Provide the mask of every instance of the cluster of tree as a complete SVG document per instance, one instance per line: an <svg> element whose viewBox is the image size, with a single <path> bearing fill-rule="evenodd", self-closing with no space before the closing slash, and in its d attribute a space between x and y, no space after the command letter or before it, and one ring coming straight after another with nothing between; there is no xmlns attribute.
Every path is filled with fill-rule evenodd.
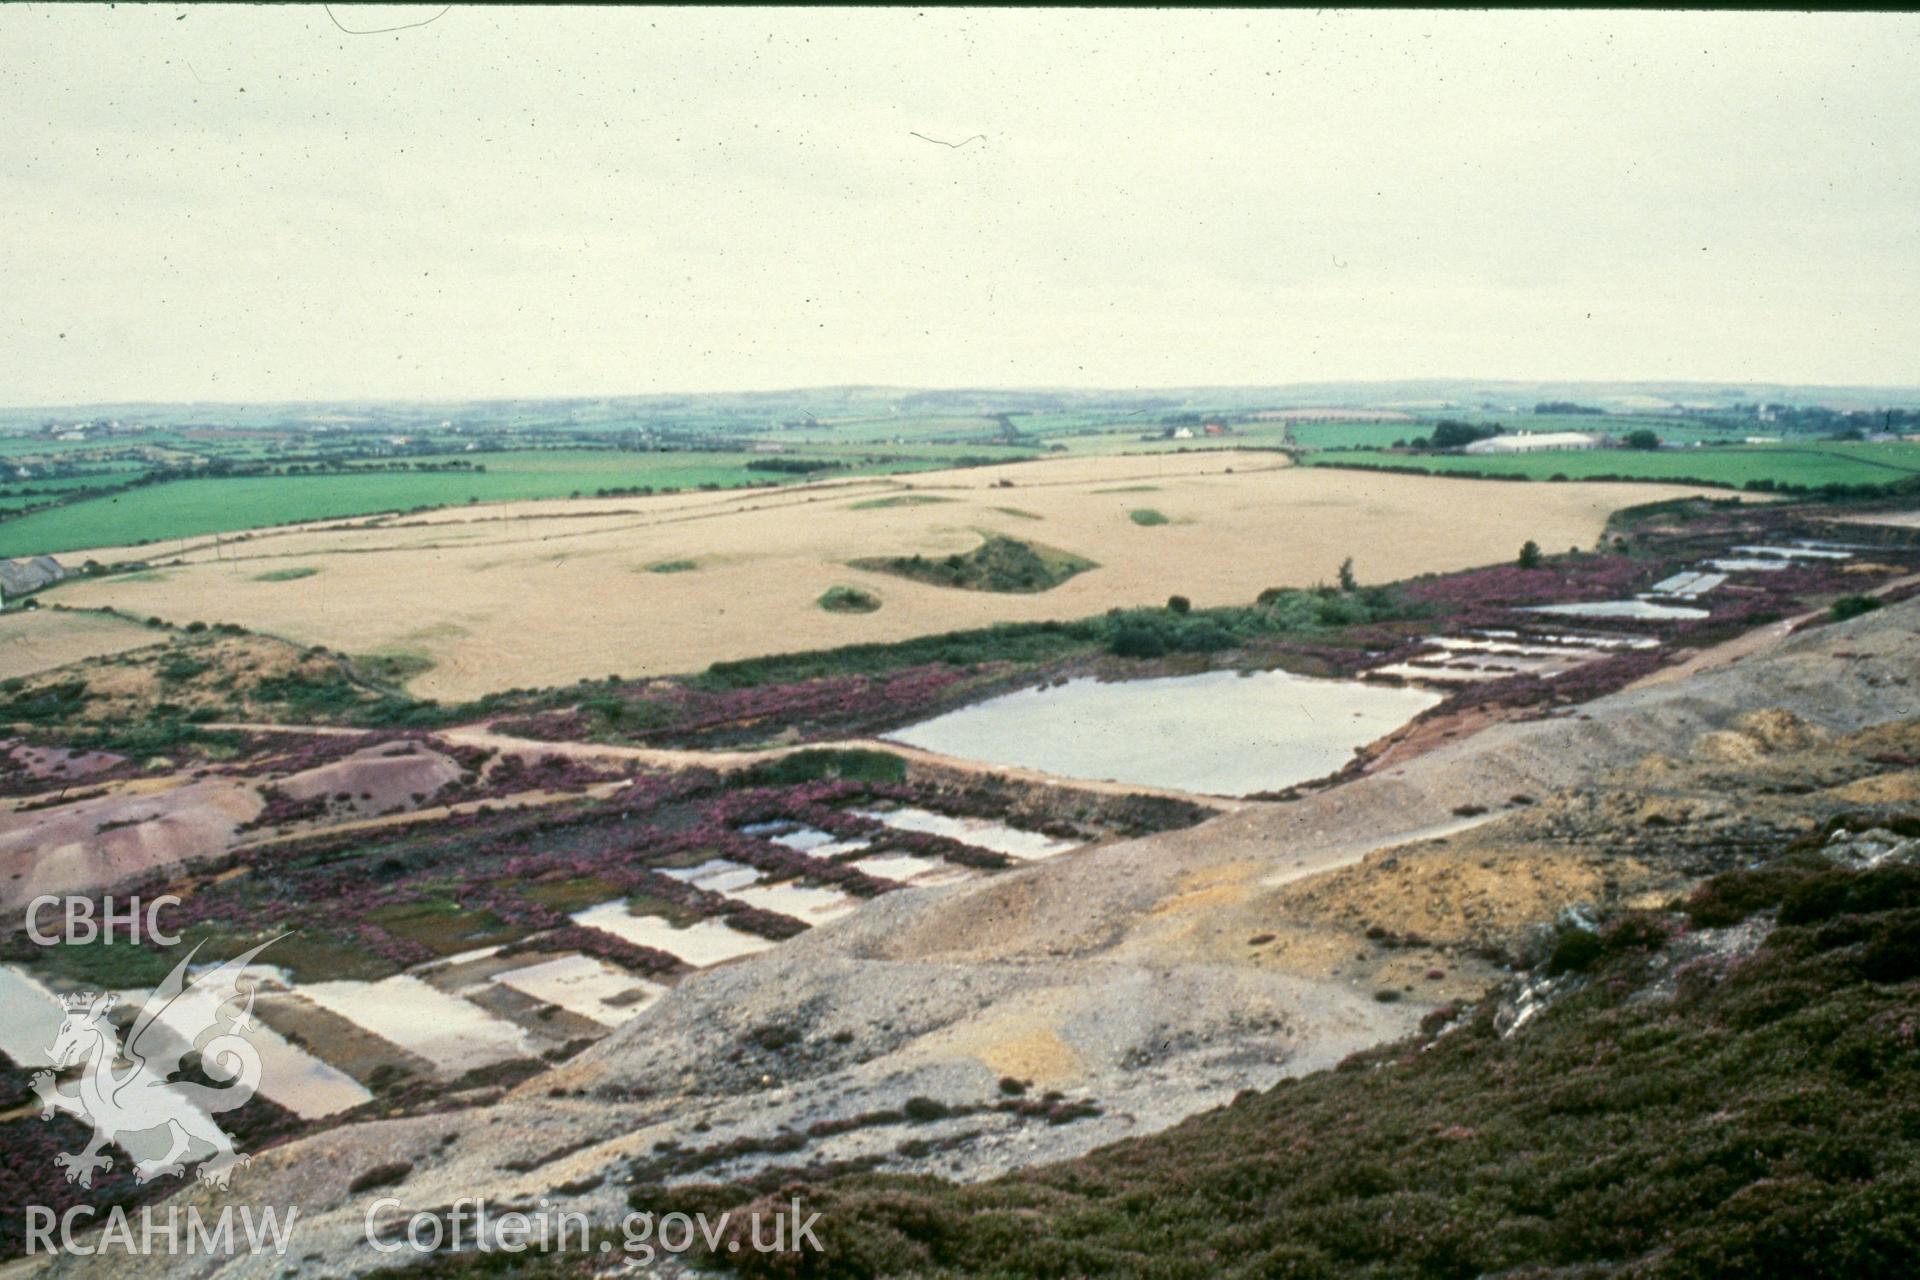
<svg viewBox="0 0 1920 1280"><path fill-rule="evenodd" d="M1008 413L993 413L985 416L996 424L996 438L998 443L1013 444L1022 443L1027 439Z"/></svg>
<svg viewBox="0 0 1920 1280"><path fill-rule="evenodd" d="M1414 438L1412 447L1418 449L1428 448L1438 450L1460 449L1472 443L1503 433L1503 428L1497 423L1476 424L1452 419L1442 419L1436 425L1429 437Z"/></svg>
<svg viewBox="0 0 1920 1280"><path fill-rule="evenodd" d="M339 460L329 459L313 463L289 463L276 473L289 476L382 472L408 472L439 473L454 472L480 474L488 470L484 464L462 459L439 462L373 462L351 465ZM216 470L210 467L207 474L219 476L238 474L272 474L274 469L243 471L228 469Z"/></svg>
<svg viewBox="0 0 1920 1280"><path fill-rule="evenodd" d="M845 466L841 461L831 459L788 457L756 458L745 464L748 471L788 474L809 474L821 471L841 469Z"/></svg>
<svg viewBox="0 0 1920 1280"><path fill-rule="evenodd" d="M1859 438L1865 434L1886 432L1901 434L1920 432L1920 410L1907 408L1839 409L1819 405L1742 404L1714 413L1714 420L1749 431L1758 426L1772 431L1829 435L1836 438Z"/></svg>
<svg viewBox="0 0 1920 1280"><path fill-rule="evenodd" d="M1602 407L1586 406L1570 401L1547 401L1535 404L1533 412L1537 415L1562 415L1603 416L1606 412Z"/></svg>

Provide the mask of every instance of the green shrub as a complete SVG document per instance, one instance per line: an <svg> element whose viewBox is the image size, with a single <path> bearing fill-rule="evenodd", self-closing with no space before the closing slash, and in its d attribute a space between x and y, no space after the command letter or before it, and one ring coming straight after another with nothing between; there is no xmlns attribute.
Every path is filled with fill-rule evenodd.
<svg viewBox="0 0 1920 1280"><path fill-rule="evenodd" d="M1165 629L1152 625L1145 620L1136 618L1122 623L1115 631L1109 645L1110 651L1117 656L1131 658L1156 658L1165 655L1168 649Z"/></svg>
<svg viewBox="0 0 1920 1280"><path fill-rule="evenodd" d="M179 682L193 679L211 669L213 664L209 661L198 659L185 652L178 652L170 655L156 667L156 673L163 682Z"/></svg>
<svg viewBox="0 0 1920 1280"><path fill-rule="evenodd" d="M285 704L290 714L297 717L320 717L350 710L361 701L362 694L340 671L330 668L318 675L309 675L298 670L259 680L253 694L262 701Z"/></svg>
<svg viewBox="0 0 1920 1280"><path fill-rule="evenodd" d="M1807 872L1797 869L1763 868L1755 870L1739 870L1716 877L1699 886L1682 907L1694 927L1725 927L1740 923L1753 913L1778 907L1788 891L1805 878Z"/></svg>
<svg viewBox="0 0 1920 1280"><path fill-rule="evenodd" d="M1607 953L1607 949L1595 931L1575 927L1562 930L1558 935L1545 966L1549 975L1583 971Z"/></svg>
<svg viewBox="0 0 1920 1280"><path fill-rule="evenodd" d="M1832 603L1829 610L1831 620L1837 622L1845 621L1882 608L1883 601L1873 596L1857 594L1840 597Z"/></svg>
<svg viewBox="0 0 1920 1280"><path fill-rule="evenodd" d="M1878 867L1859 873L1838 869L1805 876L1785 891L1780 902L1779 921L1782 925L1801 925L1821 922L1843 914L1866 914L1920 907L1920 866L1898 864Z"/></svg>
<svg viewBox="0 0 1920 1280"><path fill-rule="evenodd" d="M750 786L788 786L816 780L840 778L873 783L897 783L905 780L907 768L905 759L888 752L866 749L822 749L801 750L773 761L764 762L749 769L743 777Z"/></svg>
<svg viewBox="0 0 1920 1280"><path fill-rule="evenodd" d="M37 724L55 724L69 721L80 715L91 696L87 682L81 679L73 679L35 689L16 692L0 704L0 720L20 721Z"/></svg>
<svg viewBox="0 0 1920 1280"><path fill-rule="evenodd" d="M871 593L855 587L835 585L820 596L817 602L820 608L830 612L847 613L869 613L877 610L882 606L879 598Z"/></svg>
<svg viewBox="0 0 1920 1280"><path fill-rule="evenodd" d="M134 723L124 727L98 729L75 735L74 744L82 749L112 752L141 762L157 756L171 756L187 745L237 747L243 742L240 736L230 732L204 730L175 714Z"/></svg>
<svg viewBox="0 0 1920 1280"><path fill-rule="evenodd" d="M1403 605L1391 587L1367 587L1347 596L1323 596L1311 591L1275 588L1262 592L1257 605L1211 608L1177 616L1164 609L1111 610L1105 614L1066 622L1010 623L883 644L863 644L713 664L695 683L702 688L727 689L851 674L872 674L930 663L966 666L999 662L1028 665L1106 651L1123 657L1152 658L1175 652L1214 652L1268 637L1313 633L1342 619L1360 623L1424 616L1423 607Z"/></svg>

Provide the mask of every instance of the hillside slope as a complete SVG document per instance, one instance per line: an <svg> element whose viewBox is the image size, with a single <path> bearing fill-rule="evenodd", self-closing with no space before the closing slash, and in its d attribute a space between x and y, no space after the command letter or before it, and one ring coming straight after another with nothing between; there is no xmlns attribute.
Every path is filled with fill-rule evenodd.
<svg viewBox="0 0 1920 1280"><path fill-rule="evenodd" d="M361 1273L386 1261L363 1244L366 1203L348 1184L378 1165L405 1167L390 1194L419 1209L480 1195L496 1202L549 1198L612 1221L657 1182L782 1180L796 1165L811 1177L836 1164L982 1179L1139 1135L1413 1032L1427 1012L1498 983L1535 923L1571 905L1597 911L1653 903L1817 828L1834 812L1901 804L1920 748L1906 722L1920 715L1920 603L1804 634L1719 672L1607 697L1555 719L1506 724L1297 803L1250 808L1182 831L1101 847L984 882L892 896L768 955L698 974L608 1039L487 1109L359 1124L262 1153L235 1190L243 1202L302 1206L302 1276ZM277 1274L268 1261L239 1259L224 1274Z"/></svg>
<svg viewBox="0 0 1920 1280"><path fill-rule="evenodd" d="M803 1192L806 1210L820 1213L820 1255L744 1256L743 1273L850 1277L1120 1275L1174 1277L1562 1275L1861 1277L1912 1274L1920 1252L1920 839L1845 842L1887 860L1871 869L1830 866L1819 852L1776 860L1767 889L1737 872L1708 881L1684 914L1623 916L1596 933L1569 931L1548 964L1440 1035L1421 1034L1192 1120L1167 1133L1111 1147L1076 1161L973 1187L909 1178L848 1178ZM732 1188L665 1196L684 1209L740 1209L749 1197Z"/></svg>

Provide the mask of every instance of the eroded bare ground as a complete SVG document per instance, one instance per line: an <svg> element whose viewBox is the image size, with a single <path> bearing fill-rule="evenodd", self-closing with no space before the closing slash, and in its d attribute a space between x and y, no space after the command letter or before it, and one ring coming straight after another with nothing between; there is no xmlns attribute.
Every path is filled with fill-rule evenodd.
<svg viewBox="0 0 1920 1280"><path fill-rule="evenodd" d="M241 1200L303 1208L301 1276L361 1272L382 1261L363 1245L365 1202L348 1184L377 1165L405 1170L388 1193L421 1210L479 1194L494 1203L549 1201L613 1219L660 1181L793 1178L797 1171L878 1165L976 1178L1140 1133L1404 1031L1451 1000L1483 991L1539 924L1562 912L1669 898L1701 875L1735 865L1761 846L1910 811L1920 786L1920 602L1786 639L1725 669L1614 695L1542 720L1502 724L1293 803L1250 806L1194 827L1106 845L968 884L887 895L768 954L702 971L602 1042L485 1107L356 1123L262 1152L237 1188ZM278 1265L241 1259L224 1274L278 1274Z"/></svg>

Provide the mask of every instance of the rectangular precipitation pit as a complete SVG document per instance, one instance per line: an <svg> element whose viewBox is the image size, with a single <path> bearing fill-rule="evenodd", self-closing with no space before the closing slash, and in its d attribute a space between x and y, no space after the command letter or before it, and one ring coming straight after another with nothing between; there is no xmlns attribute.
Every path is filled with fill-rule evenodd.
<svg viewBox="0 0 1920 1280"><path fill-rule="evenodd" d="M922 855L890 852L854 860L849 866L862 873L914 887L921 887L950 883L972 878L979 873L973 869Z"/></svg>
<svg viewBox="0 0 1920 1280"><path fill-rule="evenodd" d="M288 1042L255 1016L245 1036L261 1057L261 1078L257 1093L308 1119L319 1118L346 1110L368 1100L372 1095L351 1077ZM0 1048L23 1069L47 1062L46 1050L51 1046L65 1015L57 996L31 976L11 966L0 966ZM193 1038L211 1024L211 995L196 996L192 985L157 1015L153 1034L172 1038L175 1044ZM120 992L121 1006L140 1009L149 995L147 991Z"/></svg>
<svg viewBox="0 0 1920 1280"><path fill-rule="evenodd" d="M733 900L761 909L780 913L813 925L822 924L858 909L861 901L833 888L801 885L790 881L769 885L757 885L728 894Z"/></svg>
<svg viewBox="0 0 1920 1280"><path fill-rule="evenodd" d="M1651 595L1670 596L1691 599L1710 592L1726 582L1728 576L1724 573L1691 571L1676 574L1653 585L1647 592Z"/></svg>
<svg viewBox="0 0 1920 1280"><path fill-rule="evenodd" d="M496 1017L468 1001L439 990L411 975L399 974L376 982L338 981L315 983L298 989L297 994L316 1005L362 1027L366 1031L425 1059L446 1075L458 1075L474 1068L533 1056L535 1049L524 1030Z"/></svg>
<svg viewBox="0 0 1920 1280"><path fill-rule="evenodd" d="M1577 647L1590 649L1655 648L1660 642L1653 638L1613 635L1571 634L1543 634L1530 632L1523 638L1530 643ZM1520 637L1520 633L1506 630L1489 629L1478 633L1490 637Z"/></svg>
<svg viewBox="0 0 1920 1280"><path fill-rule="evenodd" d="M608 1027L619 1026L666 993L667 987L635 978L593 957L572 954L496 975L493 981L547 1004L551 1004Z"/></svg>
<svg viewBox="0 0 1920 1280"><path fill-rule="evenodd" d="M622 899L593 906L570 917L575 923L601 930L633 944L665 952L696 968L708 966L769 949L778 944L768 939L736 929L719 920L707 919L679 928L660 915L634 915Z"/></svg>
<svg viewBox="0 0 1920 1280"><path fill-rule="evenodd" d="M905 744L952 756L1037 770L1068 778L1103 780L1203 794L1235 796L1280 789L1332 773L1349 763L1355 752L1442 700L1434 691L1299 676L1282 671L1220 672L1109 683L1081 677L1052 687L1023 689L913 725L888 736Z"/></svg>
<svg viewBox="0 0 1920 1280"><path fill-rule="evenodd" d="M284 1039L255 1016L244 1035L261 1059L259 1094L307 1119L333 1115L368 1101L373 1095L355 1079ZM154 1029L190 1046L197 1036L212 1025L220 1002L218 995L190 985L157 1015ZM122 991L121 1003L139 1010L149 995L147 991Z"/></svg>
<svg viewBox="0 0 1920 1280"><path fill-rule="evenodd" d="M1642 600L1619 600L1614 601L1583 602L1527 608L1526 612L1560 616L1614 618L1645 620L1700 620L1710 616L1709 610L1686 606L1658 604Z"/></svg>
<svg viewBox="0 0 1920 1280"><path fill-rule="evenodd" d="M867 809L854 811L863 816L877 820L897 830L917 832L941 836L1024 860L1044 859L1077 847L1075 842L1061 840L982 818L956 817L909 806L889 810Z"/></svg>
<svg viewBox="0 0 1920 1280"><path fill-rule="evenodd" d="M742 833L759 837L795 851L823 858L832 858L839 855L861 851L870 845L870 841L861 839L841 840L828 832L803 824L773 821L750 824L741 828Z"/></svg>
<svg viewBox="0 0 1920 1280"><path fill-rule="evenodd" d="M729 859L715 858L694 867L664 870L662 874L700 889L722 894L756 883L763 877L759 870Z"/></svg>
<svg viewBox="0 0 1920 1280"><path fill-rule="evenodd" d="M1757 545L1733 546L1734 553L1790 558L1841 560L1853 558L1850 551L1817 548L1809 546L1783 547Z"/></svg>
<svg viewBox="0 0 1920 1280"><path fill-rule="evenodd" d="M0 1049L22 1070L48 1063L47 1052L57 1038L65 1013L58 997L30 975L10 965L0 965Z"/></svg>
<svg viewBox="0 0 1920 1280"><path fill-rule="evenodd" d="M1435 646L1443 649L1473 653L1485 653L1500 656L1554 657L1582 661L1604 656L1597 650L1568 645L1556 645L1487 639L1452 637L1441 637L1430 641Z"/></svg>
<svg viewBox="0 0 1920 1280"><path fill-rule="evenodd" d="M1599 655L1570 653L1562 651L1553 656L1536 656L1508 653L1476 652L1461 652L1445 655L1418 655L1410 661L1416 666L1441 665L1450 669L1479 671L1491 678L1520 673L1553 675Z"/></svg>
<svg viewBox="0 0 1920 1280"><path fill-rule="evenodd" d="M1783 559L1720 558L1707 561L1713 568L1728 572L1767 571L1780 571L1790 566L1790 561Z"/></svg>

